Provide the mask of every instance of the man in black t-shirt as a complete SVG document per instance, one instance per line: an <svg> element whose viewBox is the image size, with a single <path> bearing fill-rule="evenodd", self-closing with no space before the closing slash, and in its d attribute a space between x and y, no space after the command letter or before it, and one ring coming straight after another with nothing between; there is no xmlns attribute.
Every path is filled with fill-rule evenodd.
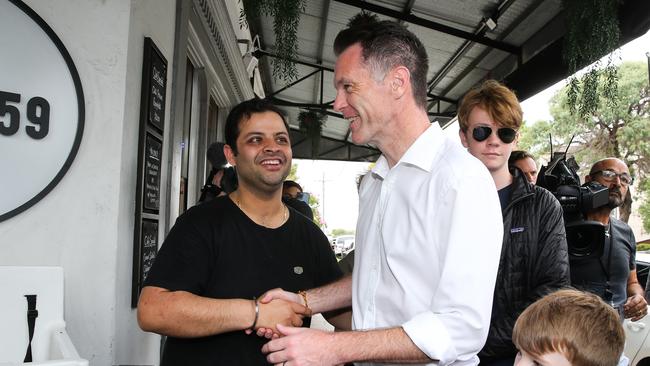
<svg viewBox="0 0 650 366"><path fill-rule="evenodd" d="M281 287L295 292L331 282L342 276L325 236L316 225L281 201L282 183L289 173L292 155L287 125L278 109L265 101L254 99L240 104L231 111L226 122L226 145L224 149L227 160L237 171L239 186L235 192L192 208L180 216L165 240L149 273L138 304L138 320L142 329L167 336L160 365L268 365L261 349L266 340L253 334L247 335L244 331L262 328L277 330L276 325L309 326L310 309L303 305L278 299L264 304L254 299L271 288Z"/></svg>

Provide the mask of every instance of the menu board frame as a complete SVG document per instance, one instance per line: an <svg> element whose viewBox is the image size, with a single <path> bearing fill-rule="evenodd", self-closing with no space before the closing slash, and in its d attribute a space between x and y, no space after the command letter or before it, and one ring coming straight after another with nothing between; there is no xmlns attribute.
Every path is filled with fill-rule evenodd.
<svg viewBox="0 0 650 366"><path fill-rule="evenodd" d="M162 151L162 141L150 133L146 133L145 142L145 152L143 155L143 166L144 170L143 175L143 208L145 212L157 213L160 208L160 178Z"/></svg>
<svg viewBox="0 0 650 366"><path fill-rule="evenodd" d="M145 36L144 41L139 131L137 179L135 207L131 308L137 307L140 292L148 271L158 250L158 237L160 206L160 178L164 145L165 107L167 99L167 61L151 38Z"/></svg>

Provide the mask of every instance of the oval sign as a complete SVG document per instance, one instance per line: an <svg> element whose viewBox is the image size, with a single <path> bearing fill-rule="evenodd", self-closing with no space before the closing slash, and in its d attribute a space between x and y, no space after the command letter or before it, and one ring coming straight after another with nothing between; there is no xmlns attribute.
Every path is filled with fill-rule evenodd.
<svg viewBox="0 0 650 366"><path fill-rule="evenodd" d="M0 61L0 171L2 175L0 182L0 222L26 210L47 195L65 175L76 155L83 135L85 113L83 92L79 76L71 57L62 42L42 18L20 0L0 1L0 47L2 54Z"/></svg>

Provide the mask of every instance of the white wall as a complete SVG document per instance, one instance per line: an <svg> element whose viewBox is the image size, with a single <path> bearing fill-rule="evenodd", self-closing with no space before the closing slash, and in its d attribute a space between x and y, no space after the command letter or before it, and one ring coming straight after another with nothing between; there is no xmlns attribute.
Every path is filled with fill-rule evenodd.
<svg viewBox="0 0 650 366"><path fill-rule="evenodd" d="M150 37L159 49L167 61L167 99L165 113L165 134L168 135L170 122L170 103L172 96L172 75L174 43L176 0L134 0L132 4L129 28L127 70L125 83L126 93L123 102L125 108L122 128L123 140L118 227L116 312L115 349L114 364L123 365L147 365L158 364L160 337L140 330L137 324L136 313L130 306L131 301L133 247L134 204L137 172L137 154L143 56L144 36ZM165 197L165 169L163 164L161 184L161 197Z"/></svg>
<svg viewBox="0 0 650 366"><path fill-rule="evenodd" d="M65 316L70 336L81 356L89 360L91 365L139 364L153 364L157 361L158 337L140 331L130 306L134 205L143 38L146 34L152 38L168 60L168 81L167 102L170 98L175 6L175 0L106 1L102 0L69 0L49 1L27 0L27 4L45 20L60 38L71 55L79 73L86 101L85 129L79 151L69 171L52 192L28 210L0 224L0 265L57 265L65 267ZM169 104L167 104L165 120L169 123Z"/></svg>

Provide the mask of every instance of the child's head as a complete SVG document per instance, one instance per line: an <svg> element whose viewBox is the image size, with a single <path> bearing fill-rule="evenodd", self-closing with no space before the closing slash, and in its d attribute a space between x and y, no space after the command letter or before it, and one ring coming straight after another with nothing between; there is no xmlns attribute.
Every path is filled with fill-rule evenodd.
<svg viewBox="0 0 650 366"><path fill-rule="evenodd" d="M515 365L524 366L528 357L542 365L601 366L616 366L624 348L625 337L619 316L615 310L595 295L575 290L567 289L549 294L532 304L521 314L516 322L513 333L513 342L521 353ZM562 357L563 361L553 357Z"/></svg>

